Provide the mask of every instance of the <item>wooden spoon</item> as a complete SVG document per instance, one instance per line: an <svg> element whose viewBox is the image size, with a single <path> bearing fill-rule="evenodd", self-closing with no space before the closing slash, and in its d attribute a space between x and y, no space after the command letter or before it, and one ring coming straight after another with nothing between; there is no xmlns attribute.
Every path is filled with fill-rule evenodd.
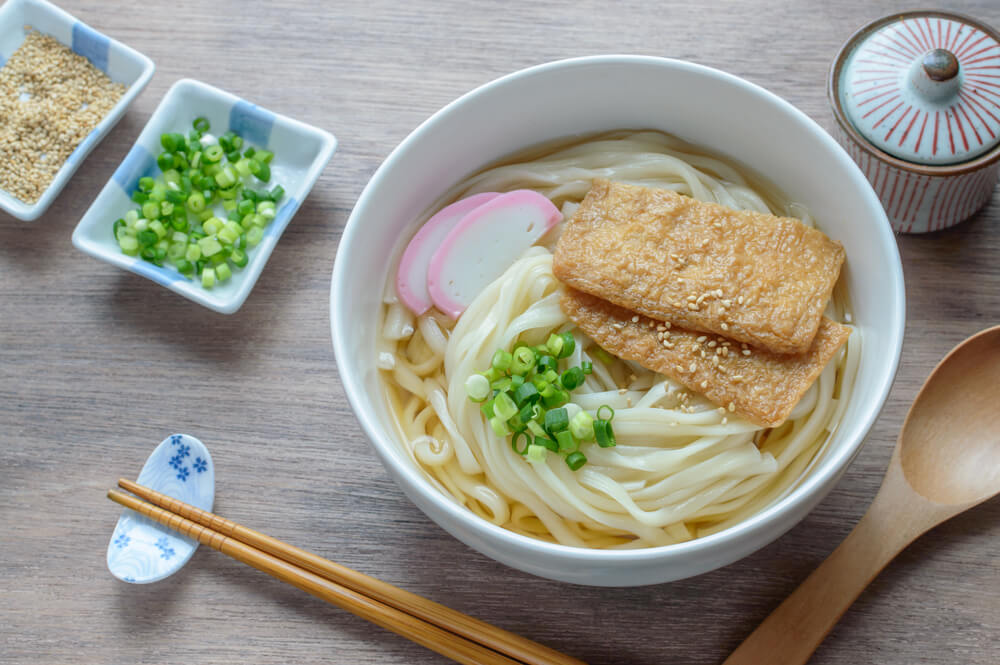
<svg viewBox="0 0 1000 665"><path fill-rule="evenodd" d="M1000 493L1000 425L997 421L997 399L1000 394L1000 325L976 334L957 346L937 365L921 389L906 418L882 486L865 516L835 551L738 647L723 665L795 665L806 663L820 643L865 587L907 545L934 526Z"/></svg>

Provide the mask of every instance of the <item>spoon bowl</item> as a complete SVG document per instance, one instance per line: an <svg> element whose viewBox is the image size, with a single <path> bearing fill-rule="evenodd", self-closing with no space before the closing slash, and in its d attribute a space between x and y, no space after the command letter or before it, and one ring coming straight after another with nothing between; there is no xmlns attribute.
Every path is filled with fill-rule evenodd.
<svg viewBox="0 0 1000 665"><path fill-rule="evenodd" d="M957 347L935 368L917 397L904 423L899 439L899 456L905 480L912 489L930 501L946 505L978 504L1000 492L1000 432L996 410L997 387L1000 382L1000 325L975 335Z"/></svg>
<svg viewBox="0 0 1000 665"><path fill-rule="evenodd" d="M798 665L806 663L816 648L866 586L903 549L927 530L1000 493L1000 425L994 417L1000 377L1000 325L975 334L953 349L932 371L907 415L881 487L867 513L840 546L736 649L723 665Z"/></svg>

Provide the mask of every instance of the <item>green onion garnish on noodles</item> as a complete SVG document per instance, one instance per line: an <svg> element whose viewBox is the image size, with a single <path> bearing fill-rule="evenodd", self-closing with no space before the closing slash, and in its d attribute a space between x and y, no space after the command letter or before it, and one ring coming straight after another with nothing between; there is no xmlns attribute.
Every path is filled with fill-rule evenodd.
<svg viewBox="0 0 1000 665"><path fill-rule="evenodd" d="M615 411L608 405L602 405L594 416L571 403L571 392L584 385L593 368L589 361L584 361L578 366L566 367L560 372L560 362L573 354L576 348L576 340L570 332L549 335L546 344L534 347L519 343L511 352L500 348L491 356L489 368L466 378L465 389L470 401L480 402L480 409L495 435L502 438L510 437L511 450L533 462L544 462L548 453L562 456L571 470L576 471L587 463L587 456L579 450L582 443L594 441L601 447L610 447L616 444L611 422ZM238 205L245 211L250 211L250 196ZM255 215L248 212L244 219L244 224ZM230 250L230 262L233 254L239 250L235 247ZM254 209L260 214L261 208L259 203ZM207 221L210 229L215 224Z"/></svg>

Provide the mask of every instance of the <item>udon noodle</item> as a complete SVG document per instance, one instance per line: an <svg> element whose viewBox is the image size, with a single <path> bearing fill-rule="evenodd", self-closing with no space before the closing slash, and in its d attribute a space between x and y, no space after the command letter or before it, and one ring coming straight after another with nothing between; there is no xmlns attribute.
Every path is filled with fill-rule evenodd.
<svg viewBox="0 0 1000 665"><path fill-rule="evenodd" d="M551 250L562 226L552 230L475 299L456 324L434 309L416 319L396 298L391 277L386 290L383 325L376 347L388 404L396 419L402 447L438 490L486 520L525 535L572 546L595 548L638 548L678 543L725 529L764 509L794 489L820 458L843 413L856 374L861 340L857 330L797 405L787 421L774 429L762 429L686 390L672 380L628 361L609 358L573 325L559 307L560 284L553 275ZM447 191L434 208L472 193L530 188L547 196L569 217L596 177L674 190L693 197L731 207L795 217L812 226L810 213L729 163L703 153L669 136L654 132L618 132L480 172ZM592 412L605 403L615 408L616 448L582 444L589 463L574 472L555 454L542 463L531 463L511 449L510 441L496 436L462 387L467 376L488 366L496 348L510 349L517 340L539 345L554 331L572 331L577 343L569 367L590 359L594 371L571 397L574 404ZM839 284L825 314L836 321L851 323L843 288Z"/></svg>

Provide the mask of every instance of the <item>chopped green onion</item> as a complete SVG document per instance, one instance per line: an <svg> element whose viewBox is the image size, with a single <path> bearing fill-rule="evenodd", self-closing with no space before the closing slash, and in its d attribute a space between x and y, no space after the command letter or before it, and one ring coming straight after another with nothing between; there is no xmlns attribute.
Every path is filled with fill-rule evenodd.
<svg viewBox="0 0 1000 665"><path fill-rule="evenodd" d="M544 426L547 431L553 433L560 432L567 429L569 422L567 410L564 408L553 408L545 413L545 419Z"/></svg>
<svg viewBox="0 0 1000 665"><path fill-rule="evenodd" d="M587 457L581 452L577 451L573 452L566 456L566 463L572 471L576 471L587 463Z"/></svg>
<svg viewBox="0 0 1000 665"><path fill-rule="evenodd" d="M562 357L561 354L564 342L562 336L552 333L549 337L545 345L549 353L553 356L557 357Z"/></svg>
<svg viewBox="0 0 1000 665"><path fill-rule="evenodd" d="M139 191L146 193L151 192L155 184L154 178L148 177L141 177L138 182L138 187Z"/></svg>
<svg viewBox="0 0 1000 665"><path fill-rule="evenodd" d="M193 192L188 198L186 202L187 207L193 212L198 213L205 209L206 203L204 195L199 192Z"/></svg>
<svg viewBox="0 0 1000 665"><path fill-rule="evenodd" d="M512 386L512 381L509 377L504 376L491 382L490 385L492 389L502 392L506 392L510 390Z"/></svg>
<svg viewBox="0 0 1000 665"><path fill-rule="evenodd" d="M495 416L489 419L489 423L494 433L499 437L506 437L511 433L506 424L505 419L501 419L500 417L495 415Z"/></svg>
<svg viewBox="0 0 1000 665"><path fill-rule="evenodd" d="M494 411L497 416L506 421L514 415L518 410L512 398L506 392L501 392L494 398Z"/></svg>
<svg viewBox="0 0 1000 665"><path fill-rule="evenodd" d="M285 194L285 189L280 185L275 186L269 194L271 200L277 203L283 198Z"/></svg>
<svg viewBox="0 0 1000 665"><path fill-rule="evenodd" d="M541 392L542 402L545 407L551 409L563 406L569 401L569 394L564 390L556 388L550 384L545 390Z"/></svg>
<svg viewBox="0 0 1000 665"><path fill-rule="evenodd" d="M572 367L561 374L560 381L564 388L571 391L582 385L585 379L584 373L582 369L578 367Z"/></svg>
<svg viewBox="0 0 1000 665"><path fill-rule="evenodd" d="M218 281L222 282L227 280L232 276L231 270L228 263L222 262L215 268Z"/></svg>
<svg viewBox="0 0 1000 665"><path fill-rule="evenodd" d="M234 232L228 228L224 228L217 232L218 238L227 244L231 245L235 243L239 238L239 234Z"/></svg>
<svg viewBox="0 0 1000 665"><path fill-rule="evenodd" d="M510 369L513 374L524 375L528 373L536 364L536 358L533 350L528 347L522 346L514 350Z"/></svg>
<svg viewBox="0 0 1000 665"><path fill-rule="evenodd" d="M520 455L526 455L529 447L532 443L533 439L531 435L524 431L514 433L511 442L511 446L514 451L515 452ZM517 444L518 444L519 437L524 437L524 448L519 449Z"/></svg>
<svg viewBox="0 0 1000 665"><path fill-rule="evenodd" d="M534 404L541 398L535 385L529 382L525 382L514 390L513 397L518 406L522 406L525 404Z"/></svg>
<svg viewBox="0 0 1000 665"><path fill-rule="evenodd" d="M271 174L270 168L268 164L262 163L258 171L253 174L256 178L263 182L267 182L270 180Z"/></svg>
<svg viewBox="0 0 1000 665"><path fill-rule="evenodd" d="M246 266L248 262L248 258L246 252L238 248L234 248L229 258L237 267L242 268Z"/></svg>
<svg viewBox="0 0 1000 665"><path fill-rule="evenodd" d="M258 245L263 237L263 230L259 227L254 227L247 232L247 242L249 247L254 247Z"/></svg>
<svg viewBox="0 0 1000 665"><path fill-rule="evenodd" d="M527 428L536 438L541 437L543 438L547 436L547 434L544 429L539 423L534 420L527 421Z"/></svg>
<svg viewBox="0 0 1000 665"><path fill-rule="evenodd" d="M560 351L555 356L560 359L567 358L574 353L576 344L572 333L568 332L561 333L559 337L562 341L561 347Z"/></svg>
<svg viewBox="0 0 1000 665"><path fill-rule="evenodd" d="M165 227L159 219L150 221L149 226L149 230L153 231L157 237L158 240L162 239L166 236L167 232Z"/></svg>
<svg viewBox="0 0 1000 665"><path fill-rule="evenodd" d="M593 427L596 440L599 446L603 448L616 446L616 440L610 420L598 419L594 421Z"/></svg>
<svg viewBox="0 0 1000 665"><path fill-rule="evenodd" d="M498 349L493 356L491 362L492 367L500 371L505 371L510 368L513 360L512 354L502 349Z"/></svg>
<svg viewBox="0 0 1000 665"><path fill-rule="evenodd" d="M176 260L175 259L174 263L179 272L186 275L194 272L194 265L189 261L184 258L180 258Z"/></svg>
<svg viewBox="0 0 1000 665"><path fill-rule="evenodd" d="M554 440L546 437L539 437L535 439L535 443L542 446L550 451L558 453L559 451L559 447L558 443Z"/></svg>
<svg viewBox="0 0 1000 665"><path fill-rule="evenodd" d="M582 361L580 366L582 371L586 376L592 374L593 369L592 362L587 360Z"/></svg>
<svg viewBox="0 0 1000 665"><path fill-rule="evenodd" d="M200 116L193 121L193 128L202 134L208 132L210 129L210 123L208 119L204 116Z"/></svg>
<svg viewBox="0 0 1000 665"><path fill-rule="evenodd" d="M212 235L213 234L217 234L223 227L223 221L213 216L203 222L202 226L205 233Z"/></svg>
<svg viewBox="0 0 1000 665"><path fill-rule="evenodd" d="M538 361L537 369L540 374L550 370L557 370L557 360L551 355L543 355Z"/></svg>
<svg viewBox="0 0 1000 665"><path fill-rule="evenodd" d="M493 410L494 401L491 399L480 405L480 410L486 418L487 420L495 416L494 408Z"/></svg>
<svg viewBox="0 0 1000 665"><path fill-rule="evenodd" d="M213 164L219 162L224 155L224 151L222 147L218 145L210 145L205 148L203 152L203 157L205 161Z"/></svg>
<svg viewBox="0 0 1000 665"><path fill-rule="evenodd" d="M139 252L139 242L136 237L125 236L118 239L119 246L125 255L136 256Z"/></svg>
<svg viewBox="0 0 1000 665"><path fill-rule="evenodd" d="M544 462L546 454L546 448L541 445L535 444L528 445L526 457L529 461L536 462ZM540 440L536 438L535 441Z"/></svg>
<svg viewBox="0 0 1000 665"><path fill-rule="evenodd" d="M215 270L210 267L206 267L202 270L201 277L201 283L203 288L212 288L215 283Z"/></svg>
<svg viewBox="0 0 1000 665"><path fill-rule="evenodd" d="M555 439L558 445L560 452L572 452L577 450L578 446L577 440L574 437L570 431L561 431L555 434Z"/></svg>
<svg viewBox="0 0 1000 665"><path fill-rule="evenodd" d="M165 171L174 167L174 155L169 152L162 152L157 158L157 164L161 171Z"/></svg>
<svg viewBox="0 0 1000 665"><path fill-rule="evenodd" d="M275 154L267 150L257 150L254 154L254 158L263 164L267 164L271 162Z"/></svg>
<svg viewBox="0 0 1000 665"><path fill-rule="evenodd" d="M593 418L585 411L582 410L570 420L569 427L569 431L573 434L576 439L583 441L592 440L594 437Z"/></svg>
<svg viewBox="0 0 1000 665"><path fill-rule="evenodd" d="M598 419L605 419L609 421L614 418L614 409L609 405L605 404L598 408L596 415ZM602 416L602 410L607 409L609 413L607 416Z"/></svg>
<svg viewBox="0 0 1000 665"><path fill-rule="evenodd" d="M214 236L209 236L199 240L197 245L200 247L203 257L210 257L222 251L222 246Z"/></svg>

